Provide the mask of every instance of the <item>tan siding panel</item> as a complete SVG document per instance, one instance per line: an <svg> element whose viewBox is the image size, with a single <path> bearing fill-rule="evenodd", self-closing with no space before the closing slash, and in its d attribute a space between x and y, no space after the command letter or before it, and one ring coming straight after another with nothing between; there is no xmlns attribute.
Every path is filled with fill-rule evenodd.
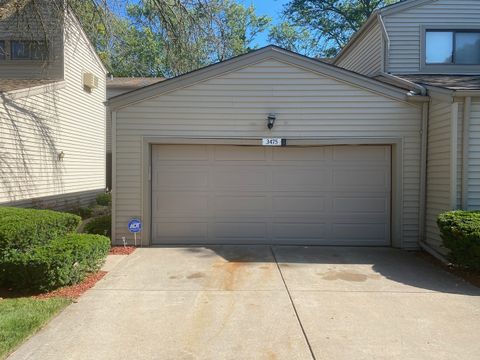
<svg viewBox="0 0 480 360"><path fill-rule="evenodd" d="M474 98L472 102L469 137L470 144L469 149L469 162L468 183L469 191L468 195L469 201L469 209L474 210L480 210L480 98Z"/></svg>
<svg viewBox="0 0 480 360"><path fill-rule="evenodd" d="M441 242L436 221L438 214L450 209L450 147L451 113L451 104L445 102L433 100L430 107L428 134L427 188L426 217L426 242L439 251L442 251L440 244Z"/></svg>
<svg viewBox="0 0 480 360"><path fill-rule="evenodd" d="M382 42L382 31L378 22L375 22L365 33L361 38L356 40L354 44L347 51L336 63L337 66L369 76L371 76L382 71L382 59L383 55L382 53L383 49Z"/></svg>

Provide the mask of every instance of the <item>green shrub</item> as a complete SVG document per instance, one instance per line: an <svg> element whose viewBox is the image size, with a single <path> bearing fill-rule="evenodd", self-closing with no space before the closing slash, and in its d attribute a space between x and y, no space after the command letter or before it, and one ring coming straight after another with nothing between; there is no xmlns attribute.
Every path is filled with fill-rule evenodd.
<svg viewBox="0 0 480 360"><path fill-rule="evenodd" d="M105 193L97 195L96 200L97 204L99 205L106 206L110 206L110 205L112 201L111 194L107 193Z"/></svg>
<svg viewBox="0 0 480 360"><path fill-rule="evenodd" d="M98 270L104 261L110 247L110 240L104 236L81 234L69 234L64 237L56 239L45 245L34 248L27 252L23 252L12 249L5 251L0 262L0 277L4 285L23 291L46 291L78 283L84 279L87 274Z"/></svg>
<svg viewBox="0 0 480 360"><path fill-rule="evenodd" d="M449 260L458 266L469 269L480 271L480 211L453 211L440 214L437 222L441 232L441 236L443 241L443 245L449 250Z"/></svg>
<svg viewBox="0 0 480 360"><path fill-rule="evenodd" d="M90 234L95 234L102 235L110 237L111 233L111 215L105 215L93 219L86 224L84 228L84 232Z"/></svg>
<svg viewBox="0 0 480 360"><path fill-rule="evenodd" d="M94 211L95 210L91 207L80 207L76 208L73 208L68 210L67 212L73 214L80 216L83 219L87 219L91 217Z"/></svg>
<svg viewBox="0 0 480 360"><path fill-rule="evenodd" d="M35 247L45 245L53 239L63 236L76 230L81 222L81 218L77 215L47 210L26 209L20 208L0 207L0 253L8 249L26 251Z"/></svg>

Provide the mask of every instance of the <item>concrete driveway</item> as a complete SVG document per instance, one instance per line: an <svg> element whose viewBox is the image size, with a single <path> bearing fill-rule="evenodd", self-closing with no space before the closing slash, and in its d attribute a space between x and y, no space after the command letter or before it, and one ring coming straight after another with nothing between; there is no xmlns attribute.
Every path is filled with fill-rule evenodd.
<svg viewBox="0 0 480 360"><path fill-rule="evenodd" d="M216 247L158 248L140 249L122 261L100 282L12 355L10 359L174 359L346 359L350 360L373 359L480 359L480 291L421 259L418 255L388 248L341 248L319 247L220 246Z"/></svg>

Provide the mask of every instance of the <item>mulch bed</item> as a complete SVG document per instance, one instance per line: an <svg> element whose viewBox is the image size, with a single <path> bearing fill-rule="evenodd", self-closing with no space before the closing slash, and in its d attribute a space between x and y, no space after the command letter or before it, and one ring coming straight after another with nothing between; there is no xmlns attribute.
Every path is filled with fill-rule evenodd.
<svg viewBox="0 0 480 360"><path fill-rule="evenodd" d="M98 272L90 275L85 280L78 284L58 289L47 293L41 294L34 296L35 298L42 299L57 297L76 299L78 298L89 289L91 288L106 275L107 272L103 271Z"/></svg>
<svg viewBox="0 0 480 360"><path fill-rule="evenodd" d="M131 246L125 246L127 247L119 246L115 246L110 249L109 255L129 255L133 253L136 249L135 247Z"/></svg>
<svg viewBox="0 0 480 360"><path fill-rule="evenodd" d="M0 300L3 298L11 298L30 297L38 299L45 299L57 297L76 299L78 298L89 289L91 288L108 273L104 271L100 271L90 275L78 284L57 289L53 291L46 293L28 293L17 291L12 289L0 288Z"/></svg>
<svg viewBox="0 0 480 360"><path fill-rule="evenodd" d="M438 267L440 267L445 270L461 278L467 282L475 286L480 288L480 273L463 269L456 267L452 264L446 264L441 261L428 253L422 250L419 254L422 258Z"/></svg>

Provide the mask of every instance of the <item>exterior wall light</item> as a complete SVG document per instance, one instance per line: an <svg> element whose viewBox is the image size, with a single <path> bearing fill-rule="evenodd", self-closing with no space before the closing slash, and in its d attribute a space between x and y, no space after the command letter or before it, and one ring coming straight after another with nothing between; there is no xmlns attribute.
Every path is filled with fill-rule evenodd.
<svg viewBox="0 0 480 360"><path fill-rule="evenodd" d="M58 153L57 156L58 161L61 162L64 160L65 155L66 154L62 151Z"/></svg>
<svg viewBox="0 0 480 360"><path fill-rule="evenodd" d="M267 121L268 121L267 125L268 129L270 129L271 130L274 126L276 118L276 114L272 113L271 112L268 116Z"/></svg>

